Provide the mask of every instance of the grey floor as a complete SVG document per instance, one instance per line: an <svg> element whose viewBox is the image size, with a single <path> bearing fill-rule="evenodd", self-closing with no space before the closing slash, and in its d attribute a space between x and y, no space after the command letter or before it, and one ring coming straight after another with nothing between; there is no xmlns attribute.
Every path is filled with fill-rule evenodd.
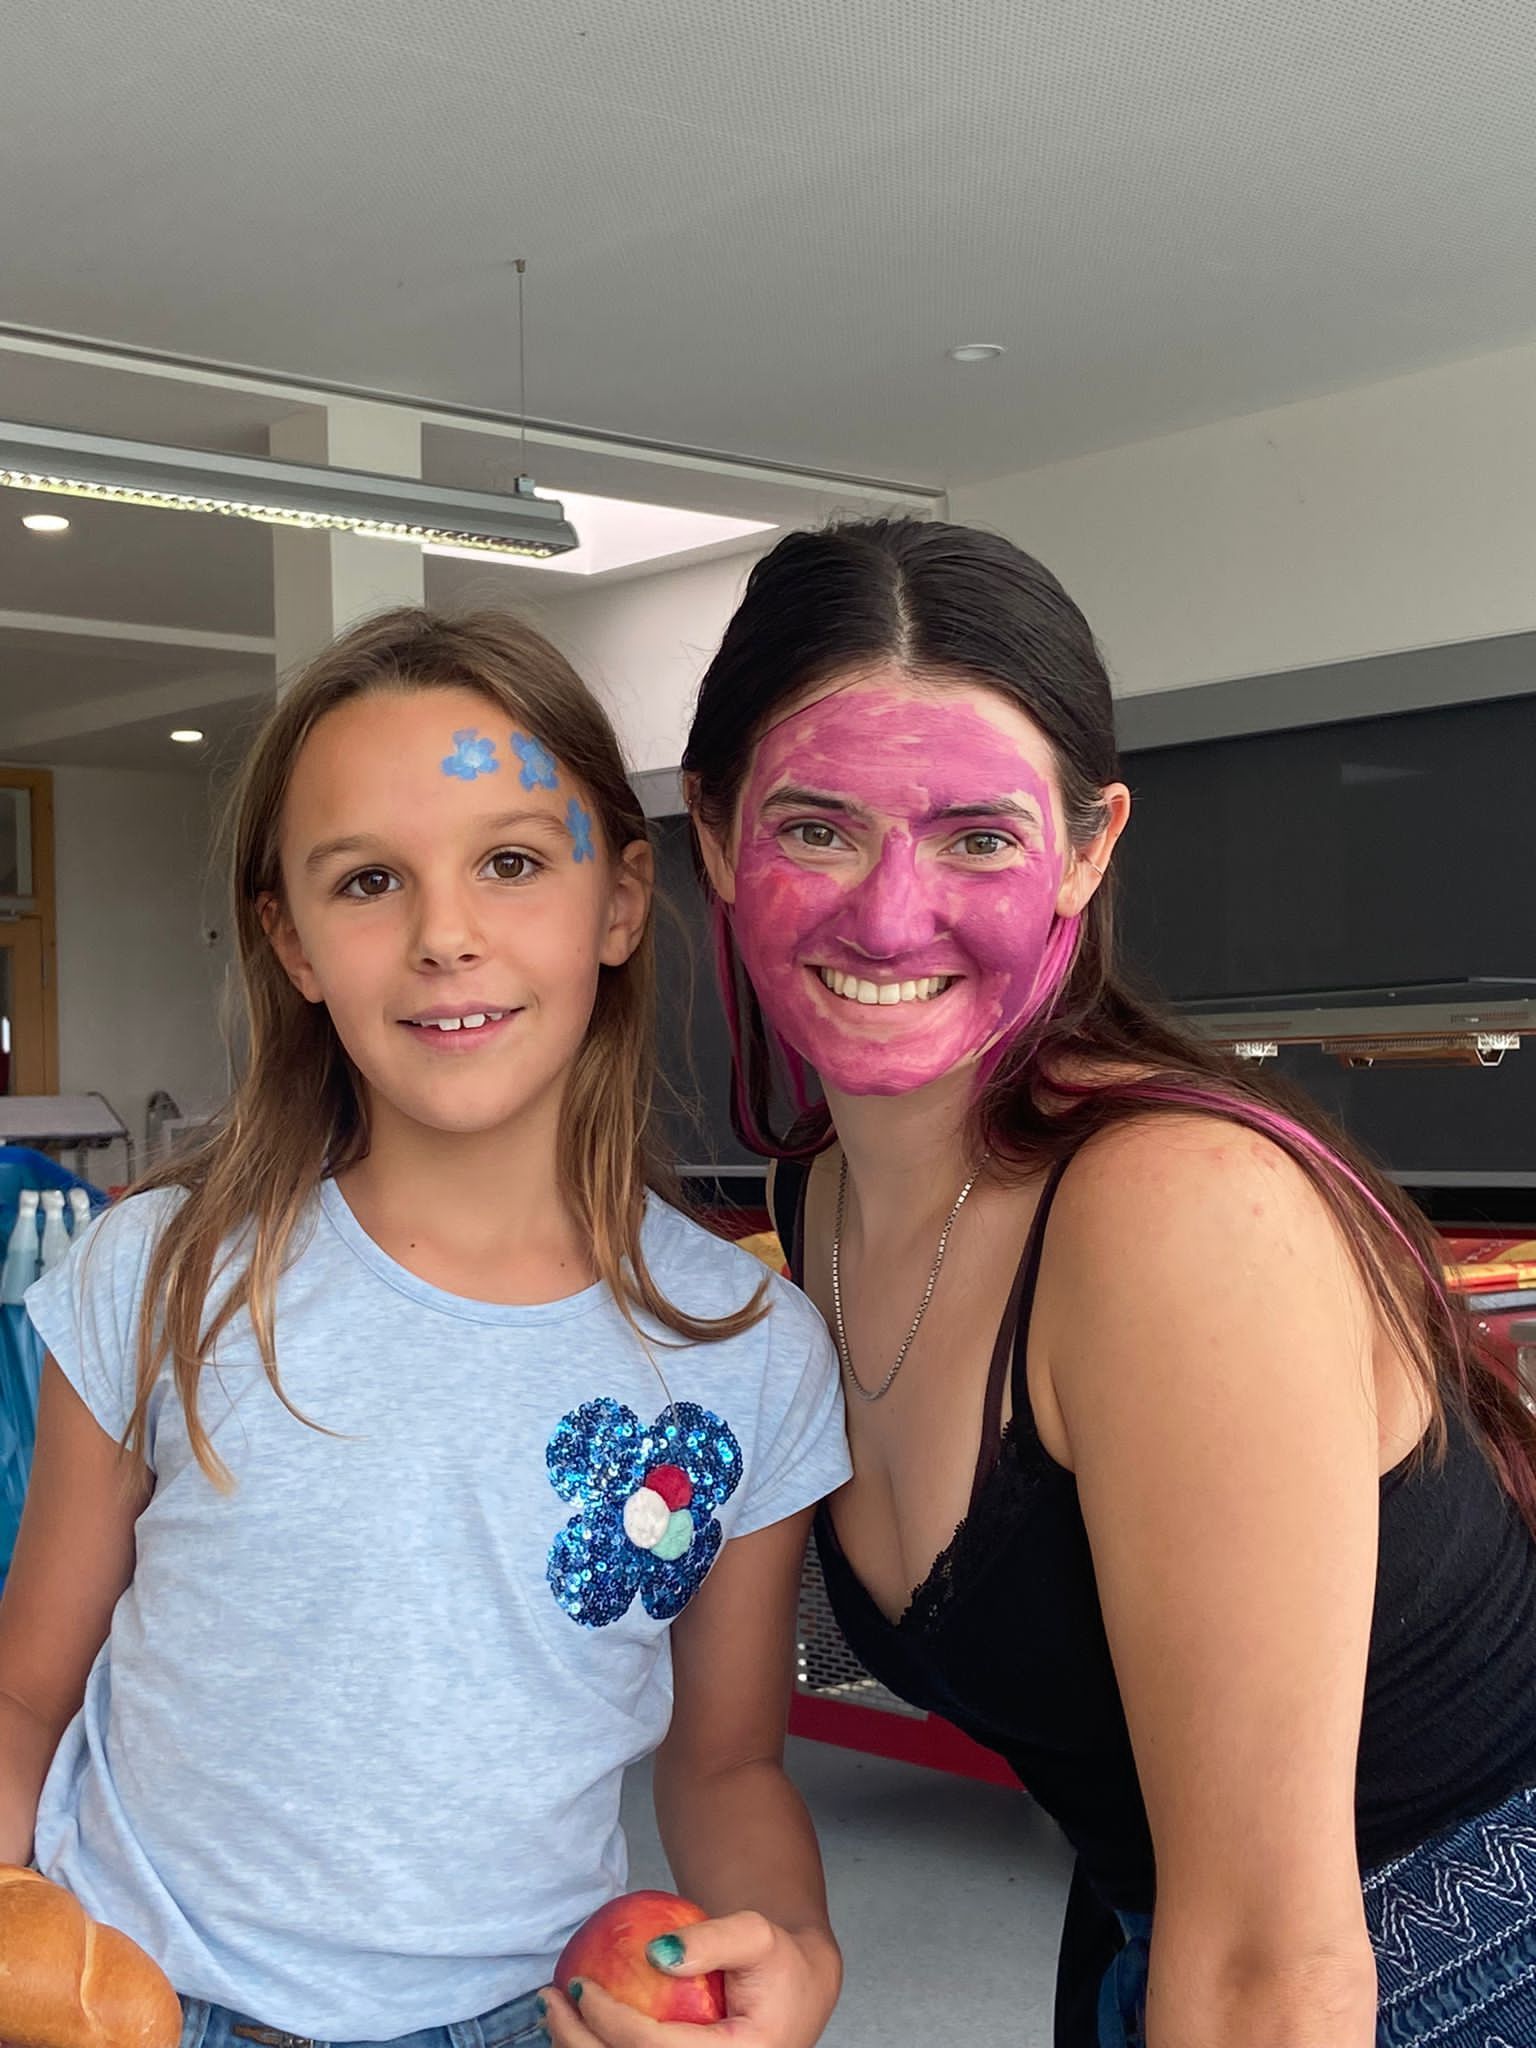
<svg viewBox="0 0 1536 2048"><path fill-rule="evenodd" d="M833 1917L848 1966L843 2000L823 2038L825 2048L1049 2048L1054 1959L1069 1867L1069 1853L1055 1829L1024 1794L816 1744L792 1740L787 1761L817 1824L826 1864ZM652 1819L648 1773L632 1772L624 1801L635 1887L671 1885Z"/></svg>

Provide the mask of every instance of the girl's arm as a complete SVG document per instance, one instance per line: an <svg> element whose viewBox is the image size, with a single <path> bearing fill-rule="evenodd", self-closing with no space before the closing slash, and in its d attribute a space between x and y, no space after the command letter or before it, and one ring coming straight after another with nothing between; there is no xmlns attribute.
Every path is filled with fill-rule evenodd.
<svg viewBox="0 0 1536 2048"><path fill-rule="evenodd" d="M148 1471L107 1436L50 1356L43 1365L36 1450L13 1561L0 1604L0 1862L24 1865L30 1860L39 1795L59 1739L81 1704L88 1674L107 1634L114 1606L133 1574L135 1521L152 1492Z"/></svg>
<svg viewBox="0 0 1536 2048"><path fill-rule="evenodd" d="M749 2048L810 2048L819 2038L841 1987L841 1960L830 1929L819 1853L807 1810L783 1769L783 1748L793 1670L798 1593L810 1512L729 1542L692 1603L672 1627L675 1714L655 1764L655 1802L660 1831L678 1888L718 1918L685 1932L681 1975L727 1971L731 2040ZM697 2026L664 2026L629 2012L594 1987L583 1993L579 2021L564 1997L550 1996L549 2024L558 2048L681 2048L701 2040Z"/></svg>
<svg viewBox="0 0 1536 2048"><path fill-rule="evenodd" d="M1051 1234L1050 1303L1035 1331L1049 1369L1042 1428L1052 1409L1074 1469L1155 1846L1158 1879L1147 2010L1148 2048L1366 2048L1375 2039L1375 1966L1365 1924L1353 1826L1356 1765L1374 1594L1381 1454L1373 1366L1373 1316L1335 1225L1301 1171L1269 1142L1232 1126L1194 1118L1125 1129L1094 1142L1065 1184Z"/></svg>

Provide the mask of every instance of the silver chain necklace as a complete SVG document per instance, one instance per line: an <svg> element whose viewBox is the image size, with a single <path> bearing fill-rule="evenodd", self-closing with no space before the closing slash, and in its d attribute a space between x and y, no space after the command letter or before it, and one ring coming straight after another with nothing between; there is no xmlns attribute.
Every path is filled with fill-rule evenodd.
<svg viewBox="0 0 1536 2048"><path fill-rule="evenodd" d="M864 1386L854 1370L845 1330L840 1273L840 1258L848 1175L846 1156L841 1160L831 1256L831 1275L835 1332L841 1364L857 1395L867 1402L877 1401L888 1392L902 1366L917 1335L934 1292L955 1220L989 1160L985 1152L979 1165L962 1186L940 1234L937 1250L915 1316L894 1360L880 1385L872 1390Z"/></svg>

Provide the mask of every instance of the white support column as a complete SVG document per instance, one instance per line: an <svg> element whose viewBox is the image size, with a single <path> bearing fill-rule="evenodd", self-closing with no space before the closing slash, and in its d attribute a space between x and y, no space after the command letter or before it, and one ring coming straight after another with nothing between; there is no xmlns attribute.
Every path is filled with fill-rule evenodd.
<svg viewBox="0 0 1536 2048"><path fill-rule="evenodd" d="M273 541L276 668L279 692L294 672L340 632L370 614L391 606L424 602L424 561L419 549L400 542L372 540L345 533L313 533L275 527ZM270 452L277 459L412 477L421 476L420 420L400 407L339 399L275 423L269 430Z"/></svg>

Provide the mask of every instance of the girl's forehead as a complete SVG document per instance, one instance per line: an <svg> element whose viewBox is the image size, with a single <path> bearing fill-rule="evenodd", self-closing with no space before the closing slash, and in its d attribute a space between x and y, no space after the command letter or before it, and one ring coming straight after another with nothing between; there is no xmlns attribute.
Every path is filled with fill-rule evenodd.
<svg viewBox="0 0 1536 2048"><path fill-rule="evenodd" d="M469 688L382 692L354 698L326 713L310 730L291 768L284 807L284 836L315 834L339 819L350 828L402 836L439 833L490 812L563 814L571 799L590 802L559 758L501 704Z"/></svg>

